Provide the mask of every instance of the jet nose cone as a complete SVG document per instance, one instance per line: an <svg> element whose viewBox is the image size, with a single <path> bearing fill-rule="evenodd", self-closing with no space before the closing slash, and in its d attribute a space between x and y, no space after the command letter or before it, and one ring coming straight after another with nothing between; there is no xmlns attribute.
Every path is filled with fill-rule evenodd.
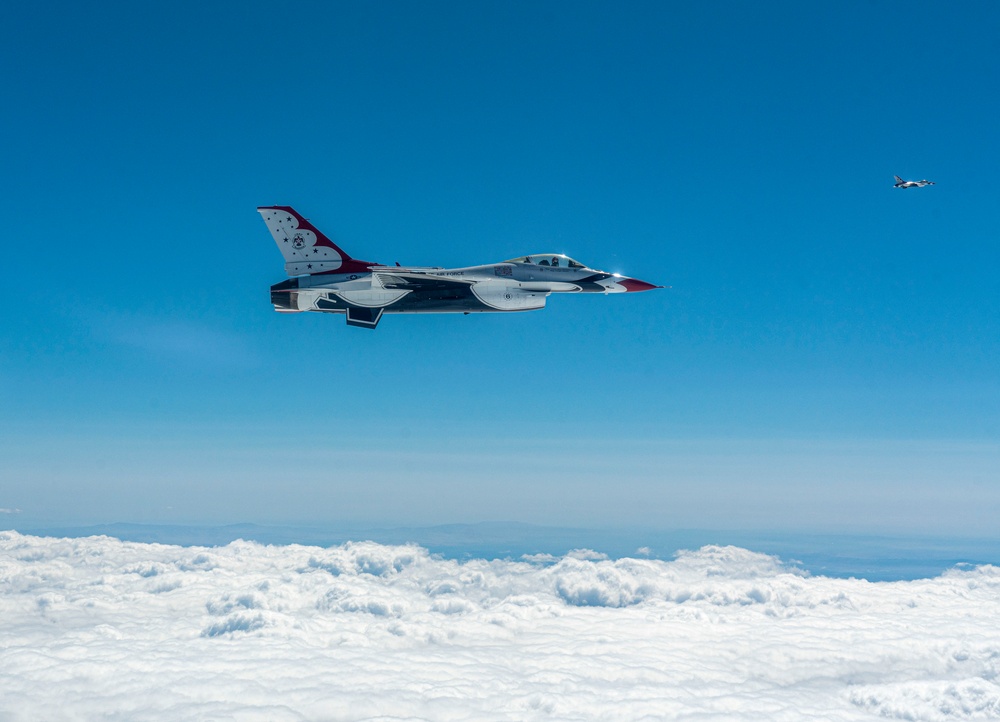
<svg viewBox="0 0 1000 722"><path fill-rule="evenodd" d="M624 278L616 282L625 287L626 292L636 292L649 290L653 289L662 288L662 286L651 284L637 279L629 278Z"/></svg>

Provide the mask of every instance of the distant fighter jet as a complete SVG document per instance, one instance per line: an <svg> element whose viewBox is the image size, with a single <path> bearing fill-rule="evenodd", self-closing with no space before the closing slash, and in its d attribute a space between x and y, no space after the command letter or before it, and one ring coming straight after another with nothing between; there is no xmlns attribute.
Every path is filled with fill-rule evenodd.
<svg viewBox="0 0 1000 722"><path fill-rule="evenodd" d="M926 180L914 181L909 181L903 180L900 176L896 175L894 177L896 182L894 185L895 188L918 188L935 184L934 182Z"/></svg>
<svg viewBox="0 0 1000 722"><path fill-rule="evenodd" d="M352 258L288 205L257 208L285 259L285 271L291 278L271 286L271 301L278 312L314 311L346 314L347 325L374 329L384 313L455 313L523 311L543 308L549 293L618 293L643 291L661 287L639 280L592 269L562 254L534 254L492 264L457 268L388 266Z"/></svg>

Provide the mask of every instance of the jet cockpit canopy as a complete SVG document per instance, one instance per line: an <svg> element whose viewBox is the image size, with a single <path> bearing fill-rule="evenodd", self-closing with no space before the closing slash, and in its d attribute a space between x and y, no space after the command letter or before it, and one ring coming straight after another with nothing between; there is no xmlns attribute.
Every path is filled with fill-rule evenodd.
<svg viewBox="0 0 1000 722"><path fill-rule="evenodd" d="M586 266L563 254L536 254L512 259L504 262L512 263L530 264L544 266L576 268L577 269L584 269Z"/></svg>

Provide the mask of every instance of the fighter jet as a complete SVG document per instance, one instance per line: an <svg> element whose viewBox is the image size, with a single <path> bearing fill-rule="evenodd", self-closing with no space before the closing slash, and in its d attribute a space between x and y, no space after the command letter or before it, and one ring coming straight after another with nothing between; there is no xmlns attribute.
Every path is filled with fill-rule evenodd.
<svg viewBox="0 0 1000 722"><path fill-rule="evenodd" d="M918 188L935 184L934 182L926 180L912 181L903 180L899 175L894 175L895 181L894 188Z"/></svg>
<svg viewBox="0 0 1000 722"><path fill-rule="evenodd" d="M289 206L267 206L257 208L283 256L288 279L271 286L271 301L276 311L292 313L310 311L345 314L348 326L375 329L384 313L457 313L522 311L542 309L550 293L619 293L643 291L661 287L639 280L590 268L562 254L554 253L527 255L496 263L458 268L389 266L353 258Z"/></svg>

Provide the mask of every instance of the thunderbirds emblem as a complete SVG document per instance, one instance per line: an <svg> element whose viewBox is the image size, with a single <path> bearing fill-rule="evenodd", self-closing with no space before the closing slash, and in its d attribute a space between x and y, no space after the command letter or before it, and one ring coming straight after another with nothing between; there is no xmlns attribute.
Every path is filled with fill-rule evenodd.
<svg viewBox="0 0 1000 722"><path fill-rule="evenodd" d="M293 247L297 249L302 249L306 244L304 237L301 233L297 233L293 238L292 243Z"/></svg>

